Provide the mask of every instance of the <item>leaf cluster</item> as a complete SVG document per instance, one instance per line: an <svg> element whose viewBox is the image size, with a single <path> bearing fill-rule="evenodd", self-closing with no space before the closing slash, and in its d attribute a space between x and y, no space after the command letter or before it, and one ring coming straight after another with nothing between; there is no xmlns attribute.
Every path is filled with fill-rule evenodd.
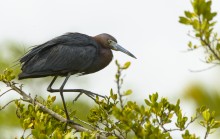
<svg viewBox="0 0 220 139"><path fill-rule="evenodd" d="M191 3L193 10L191 11L186 11L184 12L184 16L180 16L179 21L182 24L191 26L193 29L192 33L188 34L193 38L194 38L200 42L197 44L193 44L192 41L189 41L188 46L191 49L195 49L201 47L205 48L207 55L206 62L210 63L220 59L220 39L217 34L218 33L214 32L214 26L216 23L216 21L214 21L214 17L216 17L217 13L212 11L211 6L213 1L209 0L193 0Z"/></svg>
<svg viewBox="0 0 220 139"><path fill-rule="evenodd" d="M190 134L187 128L192 123L202 114L203 120L200 121L201 125L207 129L207 134L211 134L210 129L220 128L219 121L214 120L214 114L209 118L210 114L209 110L203 107L197 110L196 116L190 117L190 118L183 115L180 106L180 100L178 100L175 105L171 103L165 98L158 99L158 93L150 94L148 99L145 99L145 105L139 105L134 101L128 101L123 108L118 107L119 100L117 100L117 95L110 92L110 96L105 99L100 100L98 99L96 100L98 107L91 109L88 118L90 123L94 126L99 126L99 130L104 132L107 135L112 138L151 138L170 139L173 137L169 134L174 131L179 131L182 135L182 139L198 139L195 134ZM167 128L171 126L173 128Z"/></svg>
<svg viewBox="0 0 220 139"><path fill-rule="evenodd" d="M64 130L65 128L65 123L58 121L50 115L49 114L42 111L38 105L26 104L21 100L16 100L15 103L17 108L16 112L18 119L19 117L21 127L24 131L22 138L36 138L47 139L51 138L54 139L65 138L69 138L72 136L71 129ZM55 95L54 97L48 96L47 100L45 100L41 103L43 104L47 107L51 109L55 112L61 115L65 115L62 109L57 106L52 106L55 104L53 104L56 99ZM25 132L30 132L30 134L29 135L25 137ZM38 101L40 100L36 100L34 101Z"/></svg>
<svg viewBox="0 0 220 139"><path fill-rule="evenodd" d="M3 74L0 74L0 81L3 81L8 82L14 79L15 79L15 74L14 76L13 70L9 69L5 69L3 72Z"/></svg>

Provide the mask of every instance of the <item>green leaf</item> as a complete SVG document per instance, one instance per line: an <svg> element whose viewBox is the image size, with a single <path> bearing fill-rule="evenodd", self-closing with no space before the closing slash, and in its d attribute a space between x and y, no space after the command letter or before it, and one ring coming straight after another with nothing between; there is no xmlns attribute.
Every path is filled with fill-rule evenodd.
<svg viewBox="0 0 220 139"><path fill-rule="evenodd" d="M53 96L51 99L52 103L53 102L56 100L56 96Z"/></svg>
<svg viewBox="0 0 220 139"><path fill-rule="evenodd" d="M206 109L206 110L202 112L203 117L205 121L209 121L210 117L210 113L208 109Z"/></svg>
<svg viewBox="0 0 220 139"><path fill-rule="evenodd" d="M115 101L116 99L117 101L117 94L114 94L111 98Z"/></svg>
<svg viewBox="0 0 220 139"><path fill-rule="evenodd" d="M189 12L190 11L186 11L184 12L186 17L191 18L193 17L193 13Z"/></svg>
<svg viewBox="0 0 220 139"><path fill-rule="evenodd" d="M117 81L119 78L119 74L116 74L115 77Z"/></svg>
<svg viewBox="0 0 220 139"><path fill-rule="evenodd" d="M144 100L147 105L150 106L151 104L152 103L148 100L146 99Z"/></svg>
<svg viewBox="0 0 220 139"><path fill-rule="evenodd" d="M211 13L208 17L209 22L210 21L214 19L213 18L218 14L215 12L213 13Z"/></svg>
<svg viewBox="0 0 220 139"><path fill-rule="evenodd" d="M113 96L113 89L111 88L110 92L110 96Z"/></svg>
<svg viewBox="0 0 220 139"><path fill-rule="evenodd" d="M193 49L195 49L199 47L197 45L193 45Z"/></svg>
<svg viewBox="0 0 220 139"><path fill-rule="evenodd" d="M217 50L220 51L220 43L218 43L216 47Z"/></svg>
<svg viewBox="0 0 220 139"><path fill-rule="evenodd" d="M190 25L191 23L191 22L188 18L184 17L179 17L179 22L186 25Z"/></svg>
<svg viewBox="0 0 220 139"><path fill-rule="evenodd" d="M200 24L198 20L196 19L195 18L192 22L192 25L195 30L199 30L200 28Z"/></svg>
<svg viewBox="0 0 220 139"><path fill-rule="evenodd" d="M126 93L125 91L123 95L126 96L132 94L132 90L130 89L126 91Z"/></svg>
<svg viewBox="0 0 220 139"><path fill-rule="evenodd" d="M28 128L31 128L33 125L33 123L30 123L28 126Z"/></svg>
<svg viewBox="0 0 220 139"><path fill-rule="evenodd" d="M220 121L215 121L213 126L211 127L214 128L219 128L220 126Z"/></svg>
<svg viewBox="0 0 220 139"><path fill-rule="evenodd" d="M118 61L116 59L115 61L115 65L116 63L117 67L120 67L120 65Z"/></svg>
<svg viewBox="0 0 220 139"><path fill-rule="evenodd" d="M206 106L202 106L199 108L199 112L202 112L206 110L207 109Z"/></svg>
<svg viewBox="0 0 220 139"><path fill-rule="evenodd" d="M128 69L130 67L131 63L132 62L127 62L123 65L122 69Z"/></svg>
<svg viewBox="0 0 220 139"><path fill-rule="evenodd" d="M192 49L192 42L190 40L188 43L188 47Z"/></svg>
<svg viewBox="0 0 220 139"><path fill-rule="evenodd" d="M156 102L158 98L158 93L156 93L154 94L149 96L152 103Z"/></svg>

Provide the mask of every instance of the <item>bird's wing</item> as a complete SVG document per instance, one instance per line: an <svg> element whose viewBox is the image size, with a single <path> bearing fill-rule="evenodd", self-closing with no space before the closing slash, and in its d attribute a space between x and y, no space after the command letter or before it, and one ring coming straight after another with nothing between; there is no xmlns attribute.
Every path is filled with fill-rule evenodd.
<svg viewBox="0 0 220 139"><path fill-rule="evenodd" d="M20 60L20 62L24 64L22 64L22 72L19 78L38 77L53 75L59 75L65 74L69 72L76 73L80 73L82 72L92 64L96 57L98 53L98 47L92 39L86 36L80 36L80 34L74 35L76 34L68 34L61 36L50 41L33 49ZM27 77L22 77L22 76L26 76Z"/></svg>
<svg viewBox="0 0 220 139"><path fill-rule="evenodd" d="M47 72L52 72L50 73L59 72L66 72L64 73L70 72L74 72L78 73L82 72L92 64L96 55L96 48L93 46L87 46L81 47L75 46L59 45L57 46L56 46L41 52L36 55L30 60L26 66L26 71L30 73Z"/></svg>
<svg viewBox="0 0 220 139"><path fill-rule="evenodd" d="M93 45L97 47L95 48L98 48L96 42L89 36L84 34L78 33L66 33L66 34L59 36L43 44L39 45L35 47L29 51L20 59L20 63L24 63L28 61L33 57L40 52L45 51L50 48L61 44L64 45L75 45L76 47L79 46L79 47L82 46Z"/></svg>

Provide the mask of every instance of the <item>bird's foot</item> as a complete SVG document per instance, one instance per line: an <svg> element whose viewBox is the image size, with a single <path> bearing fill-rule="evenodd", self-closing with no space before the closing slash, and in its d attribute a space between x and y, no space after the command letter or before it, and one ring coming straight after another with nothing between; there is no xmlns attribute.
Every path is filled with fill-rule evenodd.
<svg viewBox="0 0 220 139"><path fill-rule="evenodd" d="M73 120L67 119L65 125L65 130L67 130L68 123L69 124L81 126L80 124L74 122Z"/></svg>
<svg viewBox="0 0 220 139"><path fill-rule="evenodd" d="M66 122L68 124L78 124L76 123L72 120L67 119Z"/></svg>

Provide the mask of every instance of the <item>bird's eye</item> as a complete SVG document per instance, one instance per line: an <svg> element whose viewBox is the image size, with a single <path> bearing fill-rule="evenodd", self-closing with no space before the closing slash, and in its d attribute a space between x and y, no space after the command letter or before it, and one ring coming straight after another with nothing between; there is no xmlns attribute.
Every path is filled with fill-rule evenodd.
<svg viewBox="0 0 220 139"><path fill-rule="evenodd" d="M108 40L108 44L111 44L112 42L112 40Z"/></svg>

